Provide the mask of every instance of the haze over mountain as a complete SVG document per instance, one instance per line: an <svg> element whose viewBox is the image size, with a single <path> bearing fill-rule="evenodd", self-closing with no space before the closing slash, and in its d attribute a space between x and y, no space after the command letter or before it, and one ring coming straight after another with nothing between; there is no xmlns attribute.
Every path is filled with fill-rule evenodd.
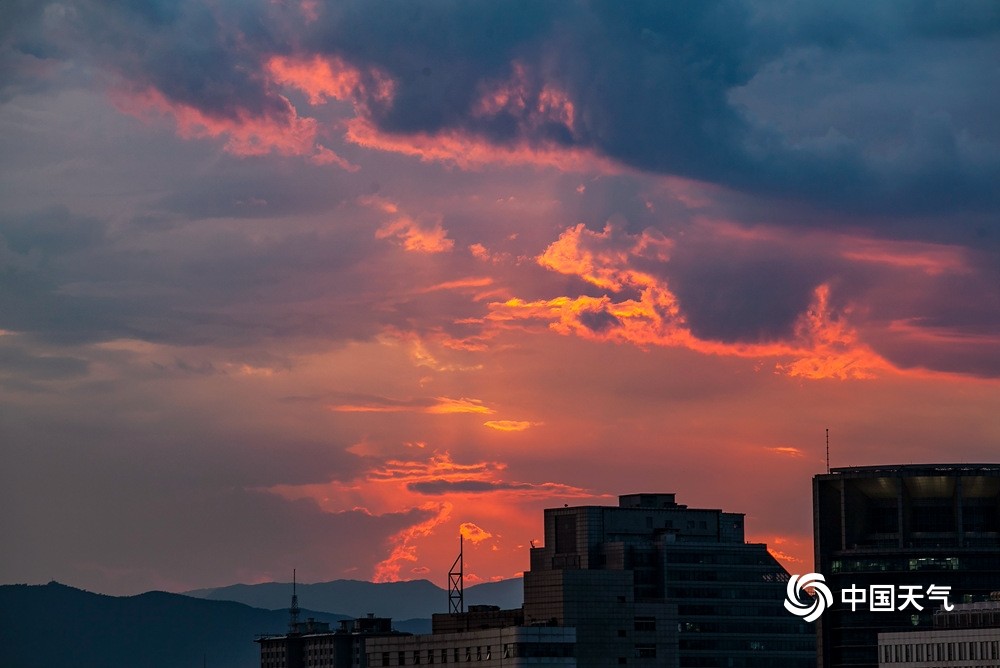
<svg viewBox="0 0 1000 668"><path fill-rule="evenodd" d="M141 666L145 668L187 668L204 665L216 668L243 668L259 664L259 649L253 640L262 633L284 633L288 622L288 609L266 610L231 601L208 600L177 594L156 591L128 597L116 597L98 594L51 582L46 585L0 585L0 666L16 668L105 668L109 666ZM306 608L300 613L303 619L310 617L330 623L333 628L348 615L316 611ZM417 633L430 631L428 620L404 620L393 623L398 630Z"/></svg>
<svg viewBox="0 0 1000 668"><path fill-rule="evenodd" d="M379 583L354 580L337 580L328 582L297 585L300 604L315 609L358 617L371 613L396 619L428 618L434 613L447 612L448 592L426 580ZM199 598L224 601L234 601L261 608L276 609L289 606L292 583L237 584L224 587L187 591L185 595ZM520 577L475 585L465 588L465 606L481 604L497 605L503 608L519 608L523 601L523 586Z"/></svg>

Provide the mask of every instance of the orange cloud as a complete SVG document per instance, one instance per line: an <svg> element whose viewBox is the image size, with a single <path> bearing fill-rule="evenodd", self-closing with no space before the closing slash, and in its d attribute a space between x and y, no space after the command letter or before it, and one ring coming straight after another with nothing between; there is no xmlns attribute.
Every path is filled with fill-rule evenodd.
<svg viewBox="0 0 1000 668"><path fill-rule="evenodd" d="M793 447L768 447L767 450L776 454L798 458L804 456L800 449Z"/></svg>
<svg viewBox="0 0 1000 668"><path fill-rule="evenodd" d="M484 404L481 400L468 398L452 399L445 397L438 397L436 404L427 408L426 412L434 414L468 413L489 414L495 412Z"/></svg>
<svg viewBox="0 0 1000 668"><path fill-rule="evenodd" d="M444 502L439 504L432 503L424 504L420 508L427 511L435 511L435 515L427 520L405 529L392 536L389 541L392 546L389 556L374 566L373 582L389 582L398 581L401 568L408 563L413 563L417 561L417 555L415 541L420 538L430 535L436 527L446 521L451 514L452 504Z"/></svg>
<svg viewBox="0 0 1000 668"><path fill-rule="evenodd" d="M469 277L471 278L458 279L437 284L424 289L420 292L431 292L443 290L456 290L468 288L479 288L489 286L493 284L493 279L489 277Z"/></svg>
<svg viewBox="0 0 1000 668"><path fill-rule="evenodd" d="M708 354L758 358L777 358L774 370L792 377L850 379L873 378L878 371L891 370L891 365L860 341L857 332L847 321L848 312L835 314L830 304L830 287L826 284L816 287L811 307L799 317L793 338L785 342L737 344L700 339L691 332L678 301L665 279L634 267L668 261L672 246L669 240L649 230L637 236L606 226L602 232L592 232L581 224L564 231L537 259L540 265L557 272L578 277L607 292L600 296L559 297L529 301L516 298L490 303L485 321L499 327L543 325L556 332L592 340L624 343L640 346L677 346ZM637 296L617 298L623 291Z"/></svg>
<svg viewBox="0 0 1000 668"><path fill-rule="evenodd" d="M460 534L464 539L469 541L474 544L480 543L493 537L493 534L470 522L463 522L459 528Z"/></svg>
<svg viewBox="0 0 1000 668"><path fill-rule="evenodd" d="M117 92L113 97L117 106L124 112L145 120L166 116L173 119L179 136L186 139L225 138L224 150L238 156L255 156L271 154L308 157L317 164L335 164L349 171L356 171L356 167L317 142L318 127L315 118L300 117L286 98L280 98L285 107L284 113L261 116L256 116L239 109L234 118L212 116L192 106L169 100L154 87L138 93Z"/></svg>
<svg viewBox="0 0 1000 668"><path fill-rule="evenodd" d="M559 483L547 482L535 483L503 480L500 473L506 469L506 464L498 461L485 461L463 464L454 461L448 452L441 453L435 452L428 458L419 460L388 460L381 467L370 470L368 480L372 482L391 483L395 485L402 483L407 491L423 495L490 494L513 494L519 499L529 495L547 498L554 496L571 497L592 497L593 494L581 488Z"/></svg>
<svg viewBox="0 0 1000 668"><path fill-rule="evenodd" d="M909 340L930 344L992 345L990 346L1000 345L1000 334L963 332L952 328L930 326L922 323L918 320L910 319L908 320L894 320L889 325L888 330Z"/></svg>
<svg viewBox="0 0 1000 668"><path fill-rule="evenodd" d="M811 537L798 537L774 535L766 536L748 536L747 541L766 543L768 547L768 551L773 556L791 573L800 573L811 568L813 560Z"/></svg>
<svg viewBox="0 0 1000 668"><path fill-rule="evenodd" d="M621 173L623 168L588 149L571 148L545 143L532 144L526 141L519 141L509 145L495 144L467 132L452 130L435 133L392 134L381 131L368 119L360 116L347 121L345 137L350 142L365 148L416 157L425 162L441 162L471 171L495 164L506 166L529 165L548 167L570 172L598 172L610 174Z"/></svg>
<svg viewBox="0 0 1000 668"><path fill-rule="evenodd" d="M517 432L524 431L539 424L534 422L526 421L501 420L489 421L482 423L488 428L504 432Z"/></svg>
<svg viewBox="0 0 1000 668"><path fill-rule="evenodd" d="M373 469L369 475L369 479L374 480L405 482L445 479L450 480L464 480L473 479L482 480L493 479L499 471L504 469L505 465L499 462L478 462L470 464L461 464L454 461L449 452L439 453L435 452L428 459L407 461L394 459L386 462L381 468Z"/></svg>
<svg viewBox="0 0 1000 668"><path fill-rule="evenodd" d="M964 249L935 244L907 241L890 241L855 238L851 240L850 248L842 252L843 257L853 260L887 265L899 268L918 270L932 276L948 273L968 273L970 269Z"/></svg>
<svg viewBox="0 0 1000 668"><path fill-rule="evenodd" d="M484 85L479 100L473 107L473 114L480 117L488 117L506 114L517 118L526 129L536 129L544 125L553 124L563 125L571 133L575 133L575 107L566 92L550 84L545 84L540 88L523 63L515 61L511 66L512 74L506 81Z"/></svg>
<svg viewBox="0 0 1000 668"><path fill-rule="evenodd" d="M427 404L422 402L398 402L387 400L373 400L366 403L342 404L329 405L328 409L335 412L384 413L410 412L432 414L451 414L462 413L491 414L495 412L478 399L464 398L435 397L434 403Z"/></svg>
<svg viewBox="0 0 1000 668"><path fill-rule="evenodd" d="M399 206L393 202L379 197L365 197L360 200L361 204L381 211L394 217L378 229L375 234L376 239L385 239L394 238L402 242L404 248L408 251L430 253L437 253L449 251L454 247L454 241L448 238L440 220L435 221L433 225L429 226L422 225L413 218L400 212Z"/></svg>
<svg viewBox="0 0 1000 668"><path fill-rule="evenodd" d="M310 57L296 57L274 56L266 62L266 72L275 83L299 89L307 95L312 105L324 104L328 98L353 102L360 108L372 101L384 104L391 102L395 91L395 84L389 76L374 68L362 70L335 56L325 57L317 55Z"/></svg>
<svg viewBox="0 0 1000 668"><path fill-rule="evenodd" d="M403 247L408 251L431 253L437 253L449 251L454 247L454 241L448 238L446 232L439 221L429 228L423 227L412 219L404 216L384 225L376 231L375 238L380 239L395 238L402 241Z"/></svg>
<svg viewBox="0 0 1000 668"><path fill-rule="evenodd" d="M865 379L874 377L877 371L891 369L891 365L865 345L859 342L857 332L847 323L846 319L835 316L829 306L829 286L824 284L815 289L815 302L800 319L795 329L798 342L806 348L800 351L797 359L790 362L777 364L776 369L791 376L813 379L829 378L848 379Z"/></svg>

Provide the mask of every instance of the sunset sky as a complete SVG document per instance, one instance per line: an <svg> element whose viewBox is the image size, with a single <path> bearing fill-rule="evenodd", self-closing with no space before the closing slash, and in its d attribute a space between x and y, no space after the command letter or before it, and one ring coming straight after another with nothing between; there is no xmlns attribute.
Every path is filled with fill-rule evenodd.
<svg viewBox="0 0 1000 668"><path fill-rule="evenodd" d="M294 567L302 580L428 578L443 587L462 532L468 583L515 576L528 567L529 541L542 541L542 508L616 503L619 493L675 492L679 503L746 513L748 539L766 543L792 573L812 570L811 477L825 470L824 430L829 427L831 465L1000 460L1000 4L993 2L398 2L295 0L13 0L0 5L0 563L0 583L58 581L113 595L289 579Z"/></svg>

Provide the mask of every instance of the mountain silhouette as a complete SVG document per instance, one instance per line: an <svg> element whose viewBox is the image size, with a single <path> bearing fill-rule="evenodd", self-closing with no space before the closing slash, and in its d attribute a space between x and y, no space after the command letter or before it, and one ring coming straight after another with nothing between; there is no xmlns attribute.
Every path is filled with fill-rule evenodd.
<svg viewBox="0 0 1000 668"><path fill-rule="evenodd" d="M296 585L300 603L314 609L360 617L372 612L377 616L399 618L430 618L431 614L448 612L448 592L426 580L380 583L352 580L336 580L330 582ZM187 596L215 600L234 601L261 608L272 609L287 607L293 586L289 583L240 584L185 592ZM504 609L521 607L523 600L523 586L520 578L478 584L465 588L465 606L481 604L497 605Z"/></svg>
<svg viewBox="0 0 1000 668"><path fill-rule="evenodd" d="M116 597L97 594L52 582L46 585L0 585L0 666L16 668L105 668L109 666L142 666L146 668L236 668L259 665L259 647L254 641L258 634L283 632L287 629L290 586L286 590L280 609L260 609L237 602L212 600L156 591L128 597ZM300 619L312 618L330 623L332 628L348 615L302 609ZM429 632L429 619L394 622L396 629L412 632Z"/></svg>

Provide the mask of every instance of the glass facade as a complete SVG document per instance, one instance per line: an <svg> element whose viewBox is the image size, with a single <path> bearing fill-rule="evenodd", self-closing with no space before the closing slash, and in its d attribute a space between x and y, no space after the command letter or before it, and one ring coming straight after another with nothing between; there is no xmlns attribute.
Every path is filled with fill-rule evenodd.
<svg viewBox="0 0 1000 668"><path fill-rule="evenodd" d="M818 621L820 668L878 666L877 633L931 628L933 611L943 603L918 598L922 610L911 604L901 609L898 600L891 610L872 610L870 602L852 605L842 602L842 592L850 588L871 592L873 587L892 586L895 591L925 592L930 584L950 588L949 604L983 599L1000 586L1000 465L967 464L959 465L918 465L842 468L814 477L814 533L817 571L825 575L835 600Z"/></svg>

